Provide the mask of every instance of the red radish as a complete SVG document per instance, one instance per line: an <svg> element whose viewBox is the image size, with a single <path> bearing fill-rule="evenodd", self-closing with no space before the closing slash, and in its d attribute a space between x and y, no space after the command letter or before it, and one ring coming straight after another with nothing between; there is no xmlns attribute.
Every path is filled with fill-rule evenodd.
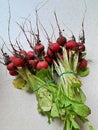
<svg viewBox="0 0 98 130"><path fill-rule="evenodd" d="M83 58L83 59L80 60L79 68L81 69L85 69L87 66L87 60Z"/></svg>
<svg viewBox="0 0 98 130"><path fill-rule="evenodd" d="M32 60L28 60L27 63L28 67L34 69L35 69L38 62L38 60L36 59Z"/></svg>
<svg viewBox="0 0 98 130"><path fill-rule="evenodd" d="M49 45L48 46L49 49L48 49L47 53L51 58L53 54L52 53L52 52L55 53L59 51L60 47L61 46L57 43L53 43L51 42L47 32L43 26L42 26L46 34L46 35L48 42Z"/></svg>
<svg viewBox="0 0 98 130"><path fill-rule="evenodd" d="M77 49L77 43L75 41L71 40L69 40L66 44L66 49L71 49L72 50Z"/></svg>
<svg viewBox="0 0 98 130"><path fill-rule="evenodd" d="M44 48L45 47L41 44L36 44L34 49L36 53L38 53L39 54L43 52Z"/></svg>
<svg viewBox="0 0 98 130"><path fill-rule="evenodd" d="M56 13L54 13L56 21L58 27L59 33L59 37L58 37L56 42L60 45L63 46L65 45L67 40L66 39L62 34L58 21Z"/></svg>
<svg viewBox="0 0 98 130"><path fill-rule="evenodd" d="M80 51L85 51L85 45L79 42L77 44L79 52Z"/></svg>
<svg viewBox="0 0 98 130"><path fill-rule="evenodd" d="M36 44L34 48L34 51L39 55L44 51L44 47L41 43L39 32L39 28L38 19L38 14L36 9L36 22L37 32L37 36L36 34L37 40L35 37L36 43Z"/></svg>
<svg viewBox="0 0 98 130"><path fill-rule="evenodd" d="M51 51L53 50L48 49L47 51L47 55L52 58L54 55L55 54Z"/></svg>
<svg viewBox="0 0 98 130"><path fill-rule="evenodd" d="M66 39L65 37L61 35L62 36L58 37L56 42L60 45L63 46L65 45L67 40Z"/></svg>
<svg viewBox="0 0 98 130"><path fill-rule="evenodd" d="M46 61L47 61L49 65L50 63L50 66L53 62L52 58L51 58L47 55L44 56L45 60Z"/></svg>
<svg viewBox="0 0 98 130"><path fill-rule="evenodd" d="M12 62L13 62L14 66L19 67L23 67L23 66L25 63L26 62L22 59L17 57L15 57Z"/></svg>
<svg viewBox="0 0 98 130"><path fill-rule="evenodd" d="M25 50L20 50L19 53L21 56L26 57L27 53Z"/></svg>
<svg viewBox="0 0 98 130"><path fill-rule="evenodd" d="M62 54L62 47L61 45L58 52Z"/></svg>
<svg viewBox="0 0 98 130"><path fill-rule="evenodd" d="M57 43L52 43L49 45L50 51L51 49L54 53L59 51L60 49L60 45Z"/></svg>
<svg viewBox="0 0 98 130"><path fill-rule="evenodd" d="M19 75L18 74L18 72L14 70L10 70L12 71L9 71L9 74L13 76Z"/></svg>
<svg viewBox="0 0 98 130"><path fill-rule="evenodd" d="M12 62L8 64L7 67L7 68L9 71L13 70L17 69L16 68Z"/></svg>
<svg viewBox="0 0 98 130"><path fill-rule="evenodd" d="M15 56L10 56L9 59L11 62L14 60Z"/></svg>
<svg viewBox="0 0 98 130"><path fill-rule="evenodd" d="M28 51L27 53L27 57L26 55L27 59L34 59L35 58L34 53L33 51Z"/></svg>
<svg viewBox="0 0 98 130"><path fill-rule="evenodd" d="M38 69L36 70L47 69L48 67L48 62L46 61L39 61L37 64L36 68Z"/></svg>

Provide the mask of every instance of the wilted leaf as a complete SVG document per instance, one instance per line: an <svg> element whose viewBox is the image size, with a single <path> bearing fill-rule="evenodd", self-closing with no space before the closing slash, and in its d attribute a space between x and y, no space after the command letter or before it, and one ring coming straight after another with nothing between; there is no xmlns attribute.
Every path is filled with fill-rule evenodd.
<svg viewBox="0 0 98 130"><path fill-rule="evenodd" d="M14 87L18 88L19 89L23 88L25 86L26 82L23 78L19 76L20 77L16 77L13 81L12 84L13 82Z"/></svg>

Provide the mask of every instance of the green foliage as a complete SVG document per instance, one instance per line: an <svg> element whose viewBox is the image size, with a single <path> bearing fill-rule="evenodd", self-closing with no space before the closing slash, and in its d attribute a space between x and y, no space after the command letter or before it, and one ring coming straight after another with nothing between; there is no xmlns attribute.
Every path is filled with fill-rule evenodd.
<svg viewBox="0 0 98 130"><path fill-rule="evenodd" d="M78 75L82 77L84 77L88 75L89 73L89 68L87 66L87 68L82 70L78 70Z"/></svg>

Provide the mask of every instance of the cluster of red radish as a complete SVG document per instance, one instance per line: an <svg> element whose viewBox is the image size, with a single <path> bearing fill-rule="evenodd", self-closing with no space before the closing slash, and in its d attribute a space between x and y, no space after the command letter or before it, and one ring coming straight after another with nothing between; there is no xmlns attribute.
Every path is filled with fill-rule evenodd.
<svg viewBox="0 0 98 130"><path fill-rule="evenodd" d="M85 51L85 47L84 43L74 41L76 40L74 39L67 41L67 39L63 36L61 34L59 38L57 38L56 43L52 43L49 45L45 59L49 64L52 64L52 61L56 59L56 54L58 54L59 52L60 56L63 56L62 51L62 47L66 47L65 48L67 51L67 55L69 55L69 50L78 51L79 53L79 68L81 69L85 69L87 66L87 61L84 57L83 59L82 52Z"/></svg>
<svg viewBox="0 0 98 130"><path fill-rule="evenodd" d="M84 50L85 52L85 45L82 43L74 41L76 40L71 40L67 41L67 39L63 36L62 35L58 38L57 39L56 43L50 43L46 53L44 50L44 45L43 45L40 43L36 44L34 47L33 51L29 51L27 52L24 50L20 50L15 53L15 55L11 56L9 56L8 60L7 58L8 62L6 65L7 65L7 69L9 72L9 74L14 76L18 74L17 69L17 68L22 67L28 67L28 69L32 72L34 72L44 68L48 68L49 65L50 67L53 63L53 60L56 60L57 54L60 54L62 57L62 47L65 47L68 53L69 50L79 51L80 58L79 59L79 66L81 69L85 69L87 66L87 60L83 58L82 57L81 55Z"/></svg>
<svg viewBox="0 0 98 130"><path fill-rule="evenodd" d="M12 56L9 56L5 53L3 53L3 54L5 61L5 65L7 66L7 70L8 70L10 75L14 76L18 75L17 68L22 67L22 68L26 67L33 73L44 68L47 68L52 65L54 60L56 61L57 55L63 56L62 51L62 47L65 47L67 51L68 56L69 54L69 50L79 51L79 63L78 67L81 69L85 69L87 66L87 61L84 57L83 59L82 51L83 52L85 51L85 47L84 42L85 44L85 38L83 34L82 39L81 41L81 38L79 42L76 41L74 35L71 40L67 40L67 38L63 36L59 26L56 14L55 15L56 21L59 31L59 36L56 41L57 42L53 43L49 40L49 36L47 39L48 39L48 48L46 52L45 52L44 48L45 48L43 44L41 42L39 38L39 34L38 32L36 43L35 46L32 46L29 44L32 49L33 50L28 51L24 50L19 47L19 50L17 50L13 47L12 43L11 45L14 52ZM39 29L38 31L39 32ZM84 32L83 33L84 35Z"/></svg>

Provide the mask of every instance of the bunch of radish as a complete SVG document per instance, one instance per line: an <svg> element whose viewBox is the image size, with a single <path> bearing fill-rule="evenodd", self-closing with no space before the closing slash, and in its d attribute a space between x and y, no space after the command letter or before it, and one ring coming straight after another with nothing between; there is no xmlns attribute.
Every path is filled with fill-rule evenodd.
<svg viewBox="0 0 98 130"><path fill-rule="evenodd" d="M39 57L36 56L35 52L31 50L27 52L24 50L19 50L15 55L7 56L7 58L5 54L4 57L4 59L8 60L6 61L8 62L4 63L6 65L7 69L8 70L10 75L14 76L18 75L17 70L17 69L21 67L22 68L23 68L27 67L31 72L45 68L48 68L48 62L44 60ZM35 50L39 49L38 46L39 45L37 45ZM38 54L38 51L37 52Z"/></svg>
<svg viewBox="0 0 98 130"><path fill-rule="evenodd" d="M69 58L69 53L70 51L78 53L79 58L78 59L78 65L77 71L78 69L83 70L85 70L87 67L87 61L84 57L85 51L85 36L83 35L81 39L78 41L76 41L74 36L73 34L72 39L68 40L67 39L64 35L63 37L59 24L58 25L58 20L55 12L55 17L59 32L59 36L56 40L55 42L51 42L47 33L45 29L44 30L47 35L48 42L48 46L47 51L45 51L45 47L41 42L40 38L39 37L39 31L38 22L37 25L37 31L38 35L34 34L35 41L35 45L32 45L32 44L28 38L25 32L24 27L23 29L21 25L20 27L25 35L26 38L31 48L29 51L24 50L21 48L20 47L18 43L18 49L17 51L12 43L11 44L12 50L13 52L11 56L10 56L2 50L4 49L2 47L1 51L3 55L4 61L3 65L4 64L5 64L10 75L14 76L18 75L17 69L20 67L22 68L26 67L33 73L34 73L39 70L46 68L47 70L48 66L49 66L53 65L53 61L56 61L58 55L62 57L63 56L62 51L63 46L67 51L68 56Z"/></svg>
<svg viewBox="0 0 98 130"><path fill-rule="evenodd" d="M48 117L48 122L52 121L56 118L58 118L64 122L64 126L63 130L80 130L80 127L76 120L78 117L81 121L85 122L88 121L86 117L91 113L90 109L86 104L85 106L86 97L84 93L81 88L82 84L80 80L77 75L84 76L86 76L89 72L88 66L87 68L88 63L85 57L86 53L85 40L84 25L83 27L84 21L82 23L82 36L79 37L79 41L78 42L72 32L72 39L71 37L69 41L66 36L63 35L59 25L56 13L54 13L59 36L55 39L55 41L50 40L50 37L49 37L47 32L44 27L40 24L42 27L45 33L48 46L46 51L45 46L41 40L41 38L39 32L39 28L38 15L36 10L36 24L37 34L33 32L30 22L30 29L28 32L32 33L33 39L34 37L34 42L30 39L26 33L28 31L25 31L24 27L19 24L18 24L24 35L30 48L28 52L26 49L24 49L16 40L16 45L14 45L10 39L10 43L12 50L10 50L6 45L7 49L11 52L11 56L4 51L4 47L5 43L3 45L1 49L2 55L3 61L0 61L0 63L4 64L6 67L8 71L11 76L15 76L15 79L13 81L13 85L17 88L22 89L27 91L31 90L36 93L35 94L37 98L38 104L38 111ZM93 129L93 128L90 124L89 129ZM59 79L59 83L57 82L57 78Z"/></svg>
<svg viewBox="0 0 98 130"><path fill-rule="evenodd" d="M85 46L84 44L79 42L77 43L76 41L72 40L69 41L65 40L65 43L64 43L63 43L62 38L62 36L60 40L60 36L55 43L50 43L48 48L46 52L44 50L44 45L40 44L35 45L33 50L28 51L28 52L24 50L22 50L22 49L15 52L16 53L10 56L7 55L7 57L3 52L4 59L6 59L5 63L4 63L7 67L8 72L9 70L9 74L14 76L18 74L17 72L17 68L20 67L24 67L22 68L26 67L29 68L30 71L33 72L37 71L44 68L49 68L47 67L52 65L54 60L56 61L56 60L58 53L61 57L62 55L62 49L63 47L66 48L68 55L69 57L69 51L74 51L79 52L79 56L78 67L81 69L85 69L87 66L87 61L83 56L83 52L85 52ZM62 45L61 45L62 43L64 44ZM59 38L59 43L58 41Z"/></svg>

